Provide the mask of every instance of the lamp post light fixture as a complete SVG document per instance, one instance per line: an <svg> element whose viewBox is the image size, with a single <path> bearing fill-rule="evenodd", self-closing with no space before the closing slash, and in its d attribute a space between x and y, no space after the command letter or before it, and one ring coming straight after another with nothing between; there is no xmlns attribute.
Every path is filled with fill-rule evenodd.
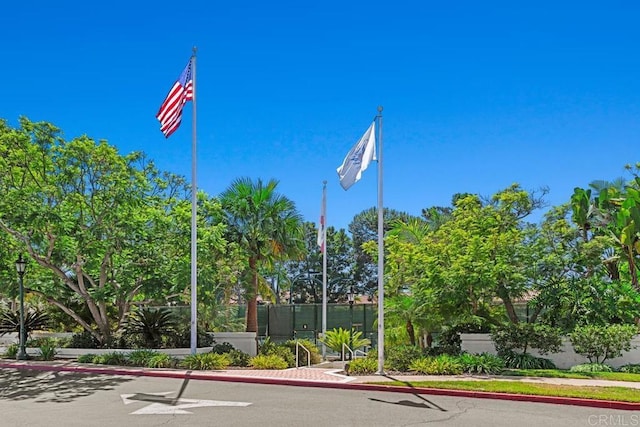
<svg viewBox="0 0 640 427"><path fill-rule="evenodd" d="M24 319L24 293L23 278L26 268L26 261L22 257L21 253L15 263L17 272L19 277L19 350L16 357L19 360L24 360L28 359L25 347L25 341L26 337Z"/></svg>
<svg viewBox="0 0 640 427"><path fill-rule="evenodd" d="M352 352L353 350L353 308L355 297L354 289L352 285L351 285L347 294L348 304L349 302L350 319L349 342L349 347ZM349 357L351 360L351 355L352 353L350 352Z"/></svg>

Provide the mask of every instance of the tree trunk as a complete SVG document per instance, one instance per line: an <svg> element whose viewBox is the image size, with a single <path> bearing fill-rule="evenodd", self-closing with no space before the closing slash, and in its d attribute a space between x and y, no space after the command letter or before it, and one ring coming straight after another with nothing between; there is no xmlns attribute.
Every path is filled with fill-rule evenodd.
<svg viewBox="0 0 640 427"><path fill-rule="evenodd" d="M631 275L632 285L636 291L640 291L640 286L638 282L638 276L634 256L634 252L632 247L628 245L627 249L628 255L628 261L629 271Z"/></svg>
<svg viewBox="0 0 640 427"><path fill-rule="evenodd" d="M247 300L247 323L246 332L258 332L257 315L257 298L254 294L254 296Z"/></svg>
<svg viewBox="0 0 640 427"><path fill-rule="evenodd" d="M542 310L542 305L535 307L528 321L528 323L535 323Z"/></svg>
<svg viewBox="0 0 640 427"><path fill-rule="evenodd" d="M252 276L252 288L251 295L248 295L247 301L246 324L246 332L256 332L256 334L258 330L257 313L257 305L258 283L258 274L256 264L257 264L256 259L252 257L249 260L249 266Z"/></svg>
<svg viewBox="0 0 640 427"><path fill-rule="evenodd" d="M502 285L498 285L498 296L502 299L509 318L511 323L515 324L520 323L512 301L509 295L507 289Z"/></svg>
<svg viewBox="0 0 640 427"><path fill-rule="evenodd" d="M415 337L415 333L413 325L411 321L409 320L407 320L406 325L406 329L409 336L410 342L412 346L415 346L416 341Z"/></svg>

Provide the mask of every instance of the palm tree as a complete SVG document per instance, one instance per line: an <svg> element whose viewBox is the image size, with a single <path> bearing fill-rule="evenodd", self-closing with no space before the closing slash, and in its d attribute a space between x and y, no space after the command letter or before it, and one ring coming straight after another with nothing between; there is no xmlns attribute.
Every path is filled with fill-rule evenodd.
<svg viewBox="0 0 640 427"><path fill-rule="evenodd" d="M618 177L612 181L604 180L595 180L589 183L589 187L594 191L594 198L597 198L600 193L606 189L613 188L622 193L624 192L627 185L627 180L623 177Z"/></svg>
<svg viewBox="0 0 640 427"><path fill-rule="evenodd" d="M220 199L226 218L231 240L237 242L247 254L250 278L247 288L247 332L257 332L257 297L259 293L259 285L264 282L259 273L260 267L269 265L278 260L303 257L304 251L304 238L302 230L302 218L292 201L276 192L278 181L273 179L264 184L259 178L255 183L249 178L239 178L232 183L229 188L221 194Z"/></svg>

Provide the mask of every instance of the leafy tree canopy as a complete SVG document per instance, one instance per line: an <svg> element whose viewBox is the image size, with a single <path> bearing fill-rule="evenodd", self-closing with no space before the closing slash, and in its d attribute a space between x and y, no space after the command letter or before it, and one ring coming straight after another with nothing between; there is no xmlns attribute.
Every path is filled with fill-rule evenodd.
<svg viewBox="0 0 640 427"><path fill-rule="evenodd" d="M184 272L188 246L179 244L188 234L188 223L183 220L188 191L184 179L168 173L162 173L140 153L122 155L105 141L97 142L85 135L66 141L57 127L45 122L33 122L21 117L19 128L12 128L4 121L0 121L0 212L0 238L11 242L15 249L25 252L31 260L26 278L29 292L39 296L71 317L103 344L107 344L115 330L119 329L133 304L161 294L160 289L180 293L189 282L175 280ZM220 231L213 228L208 237L209 249L226 246Z"/></svg>

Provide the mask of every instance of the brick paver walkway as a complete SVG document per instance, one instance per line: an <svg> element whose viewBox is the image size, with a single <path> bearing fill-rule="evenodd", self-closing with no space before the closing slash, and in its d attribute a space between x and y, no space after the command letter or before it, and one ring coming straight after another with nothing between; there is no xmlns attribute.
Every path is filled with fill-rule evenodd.
<svg viewBox="0 0 640 427"><path fill-rule="evenodd" d="M322 368L294 368L282 370L260 370L246 369L219 371L214 374L215 376L234 377L244 377L278 379L294 380L307 381L337 383L345 383L353 381L355 378L339 374L339 370L334 370Z"/></svg>

